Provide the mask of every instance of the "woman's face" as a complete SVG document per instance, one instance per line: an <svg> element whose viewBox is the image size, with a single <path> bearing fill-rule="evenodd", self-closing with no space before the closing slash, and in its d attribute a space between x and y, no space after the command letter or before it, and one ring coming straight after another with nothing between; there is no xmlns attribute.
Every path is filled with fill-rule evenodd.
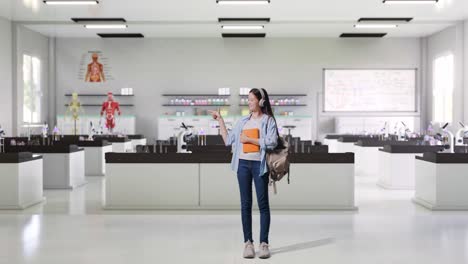
<svg viewBox="0 0 468 264"><path fill-rule="evenodd" d="M249 111L253 112L257 112L260 111L259 101L256 96L252 93L249 93L248 98L248 103Z"/></svg>

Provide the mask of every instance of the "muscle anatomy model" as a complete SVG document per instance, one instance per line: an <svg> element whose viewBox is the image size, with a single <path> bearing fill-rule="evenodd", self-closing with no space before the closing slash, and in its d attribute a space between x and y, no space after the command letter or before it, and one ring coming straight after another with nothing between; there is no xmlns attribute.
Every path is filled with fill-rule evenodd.
<svg viewBox="0 0 468 264"><path fill-rule="evenodd" d="M97 53L93 53L92 56L92 63L88 64L87 69L87 71L85 79L86 82L105 82L104 68L103 64L102 64L98 62L99 56Z"/></svg>
<svg viewBox="0 0 468 264"><path fill-rule="evenodd" d="M104 112L105 114L106 123L105 125L111 135L116 125L115 114L116 110L119 116L120 115L121 115L120 107L118 102L114 101L113 96L113 94L109 92L107 101L102 104L102 107L100 115L103 116Z"/></svg>

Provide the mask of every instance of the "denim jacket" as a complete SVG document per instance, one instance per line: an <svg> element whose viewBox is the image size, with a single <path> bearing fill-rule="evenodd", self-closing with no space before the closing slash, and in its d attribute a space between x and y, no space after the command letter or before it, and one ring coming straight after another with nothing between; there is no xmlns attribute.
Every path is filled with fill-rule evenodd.
<svg viewBox="0 0 468 264"><path fill-rule="evenodd" d="M277 131L277 126L275 120L269 116L265 114L263 114L261 122L260 136L259 140L261 157L260 164L260 176L264 176L268 172L268 168L266 160L266 150L273 150L277 145L278 138ZM240 141L240 137L244 126L250 118L252 116L250 115L241 118L236 124L234 128L228 133L226 142L226 146L232 146L233 156L232 155L231 167L234 172L237 173L239 162L239 153L238 149L242 147L242 143Z"/></svg>

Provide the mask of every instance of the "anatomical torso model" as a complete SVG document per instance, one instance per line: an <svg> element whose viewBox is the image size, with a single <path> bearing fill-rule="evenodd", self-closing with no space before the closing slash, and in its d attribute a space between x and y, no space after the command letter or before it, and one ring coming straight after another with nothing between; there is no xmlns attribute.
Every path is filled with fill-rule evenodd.
<svg viewBox="0 0 468 264"><path fill-rule="evenodd" d="M85 81L88 82L105 82L104 68L103 64L99 63L98 61L99 55L95 52L92 56L92 63L88 64L86 78L85 76Z"/></svg>
<svg viewBox="0 0 468 264"><path fill-rule="evenodd" d="M106 125L106 129L107 128L110 134L112 134L114 129L116 125L115 118L115 112L117 111L118 115L121 115L120 107L118 102L114 101L112 93L108 93L108 97L107 101L102 104L101 115L102 117L105 112Z"/></svg>

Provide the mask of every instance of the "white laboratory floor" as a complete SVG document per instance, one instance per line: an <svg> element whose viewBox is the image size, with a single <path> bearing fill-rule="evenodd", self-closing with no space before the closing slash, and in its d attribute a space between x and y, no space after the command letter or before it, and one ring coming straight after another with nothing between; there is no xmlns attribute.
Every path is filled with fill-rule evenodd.
<svg viewBox="0 0 468 264"><path fill-rule="evenodd" d="M359 211L353 212L331 211L272 211L272 222L270 240L273 257L267 260L245 260L241 258L243 246L239 211L102 211L100 204L102 178L88 177L89 184L72 191L46 191L47 202L22 211L0 211L0 264L33 263L49 264L126 263L204 263L228 264L233 263L327 263L385 264L416 263L433 264L450 263L457 264L468 263L468 212L431 212L412 203L413 191L391 191L378 188L372 180L356 178L356 195ZM258 239L258 215L254 214L254 239Z"/></svg>

